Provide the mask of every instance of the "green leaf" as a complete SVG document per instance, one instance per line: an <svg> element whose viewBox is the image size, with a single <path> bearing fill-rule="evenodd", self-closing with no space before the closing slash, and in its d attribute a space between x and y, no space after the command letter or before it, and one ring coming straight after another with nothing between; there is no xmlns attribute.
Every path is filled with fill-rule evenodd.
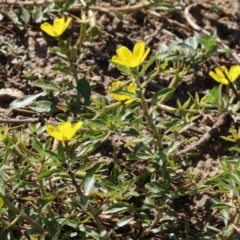
<svg viewBox="0 0 240 240"><path fill-rule="evenodd" d="M62 11L66 11L72 8L72 6L73 6L79 1L75 0L67 0L64 5L62 9Z"/></svg>
<svg viewBox="0 0 240 240"><path fill-rule="evenodd" d="M180 108L185 109L189 106L191 99L190 97L182 106L182 107Z"/></svg>
<svg viewBox="0 0 240 240"><path fill-rule="evenodd" d="M39 97L45 95L45 92L42 92L37 94L24 96L22 97L17 99L10 104L10 109L16 109L23 108L28 105L30 104Z"/></svg>
<svg viewBox="0 0 240 240"><path fill-rule="evenodd" d="M165 70L168 65L168 59L165 59L163 63L160 65L160 69Z"/></svg>
<svg viewBox="0 0 240 240"><path fill-rule="evenodd" d="M123 136L139 136L140 135L138 131L136 129L132 128L126 130L122 130L122 132L120 134Z"/></svg>
<svg viewBox="0 0 240 240"><path fill-rule="evenodd" d="M87 170L86 171L88 175L90 175L94 174L104 166L106 165L106 162L99 162L92 167Z"/></svg>
<svg viewBox="0 0 240 240"><path fill-rule="evenodd" d="M87 78L81 78L83 79L79 79L77 83L77 90L81 95L84 99L85 100L84 103L86 105L90 105L91 101L91 87L89 83L86 79Z"/></svg>
<svg viewBox="0 0 240 240"><path fill-rule="evenodd" d="M57 194L55 193L49 193L51 194L47 194L44 198L45 201L46 199L46 202L49 202L55 199Z"/></svg>
<svg viewBox="0 0 240 240"><path fill-rule="evenodd" d="M217 49L217 53L224 54L230 54L234 51L231 49Z"/></svg>
<svg viewBox="0 0 240 240"><path fill-rule="evenodd" d="M55 162L46 162L48 163L44 163L43 166L46 167L59 167L63 166L59 163Z"/></svg>
<svg viewBox="0 0 240 240"><path fill-rule="evenodd" d="M92 39L96 36L100 36L98 37L102 38L102 32L100 28L101 27L99 27L95 25L96 26L93 26L89 28L88 29L86 32L91 38Z"/></svg>
<svg viewBox="0 0 240 240"><path fill-rule="evenodd" d="M43 100L44 101L39 101L33 104L30 108L31 109L37 112L53 112L57 110L56 105L53 103L49 101Z"/></svg>
<svg viewBox="0 0 240 240"><path fill-rule="evenodd" d="M178 149L178 148L181 144L181 142L177 141L173 141L169 147L167 151L168 155L170 153L172 153Z"/></svg>
<svg viewBox="0 0 240 240"><path fill-rule="evenodd" d="M53 1L51 2L46 3L48 2L46 2L42 7L42 13L46 13L50 11L51 10L53 10L55 6L55 2Z"/></svg>
<svg viewBox="0 0 240 240"><path fill-rule="evenodd" d="M83 211L87 211L88 202L89 198L85 195L81 195L80 198L80 202L79 203L83 210Z"/></svg>
<svg viewBox="0 0 240 240"><path fill-rule="evenodd" d="M7 8L7 7L3 5L3 12L10 18L13 23L17 25L19 20L18 16L17 15L13 9L11 8Z"/></svg>
<svg viewBox="0 0 240 240"><path fill-rule="evenodd" d="M76 143L72 145L71 145L69 149L68 150L68 155L72 162L74 162L76 159L76 148L78 144L78 142L76 145Z"/></svg>
<svg viewBox="0 0 240 240"><path fill-rule="evenodd" d="M125 147L134 146L140 143L144 144L145 145L151 141L152 139L153 138L144 139L146 138L142 138L140 139L136 139L132 141L127 142L124 146Z"/></svg>
<svg viewBox="0 0 240 240"><path fill-rule="evenodd" d="M1 194L5 195L6 194L5 189L6 184L5 183L3 180L5 178L0 177L0 190ZM2 174L1 173L1 175L2 175Z"/></svg>
<svg viewBox="0 0 240 240"><path fill-rule="evenodd" d="M231 147L230 149L231 151L235 151L240 153L240 148L238 147Z"/></svg>
<svg viewBox="0 0 240 240"><path fill-rule="evenodd" d="M120 12L116 11L112 11L112 13L115 17L119 19L121 23L124 19L123 16Z"/></svg>
<svg viewBox="0 0 240 240"><path fill-rule="evenodd" d="M128 160L139 160L137 159L145 160L152 159L152 155L147 153L137 153L135 154L128 154Z"/></svg>
<svg viewBox="0 0 240 240"><path fill-rule="evenodd" d="M57 113L56 119L61 122L72 121L70 122L74 121L74 118L70 116L66 115L68 114L63 113L59 113L58 115Z"/></svg>
<svg viewBox="0 0 240 240"><path fill-rule="evenodd" d="M81 149L78 153L77 156L80 157L86 156L87 154L91 153L97 149L101 144L101 142L98 138L97 140L91 141L86 141L86 142L82 144L82 148Z"/></svg>
<svg viewBox="0 0 240 240"><path fill-rule="evenodd" d="M108 232L106 230L102 230L99 235L99 240L108 240L109 238Z"/></svg>
<svg viewBox="0 0 240 240"><path fill-rule="evenodd" d="M151 59L147 61L143 66L140 72L140 75L144 74L151 64L154 64L152 63L156 61L155 60L160 56L157 54L155 55L154 56L150 58Z"/></svg>
<svg viewBox="0 0 240 240"><path fill-rule="evenodd" d="M56 173L56 169L55 171L45 171L42 173L38 175L38 179L44 179L48 178L54 174Z"/></svg>
<svg viewBox="0 0 240 240"><path fill-rule="evenodd" d="M43 18L43 15L41 7L37 8L34 8L32 11L32 17L34 22L37 23L41 23Z"/></svg>
<svg viewBox="0 0 240 240"><path fill-rule="evenodd" d="M142 226L143 227L145 228L149 226L151 222L148 215L144 212L141 212L139 213Z"/></svg>
<svg viewBox="0 0 240 240"><path fill-rule="evenodd" d="M59 157L58 154L50 150L45 150L46 153L52 158L54 159L52 160L59 161Z"/></svg>
<svg viewBox="0 0 240 240"><path fill-rule="evenodd" d="M118 93L116 94L124 95L132 97L136 97L136 93L131 92L124 90L123 90L121 86L116 86L118 87L115 87L108 92L111 93Z"/></svg>
<svg viewBox="0 0 240 240"><path fill-rule="evenodd" d="M112 205L103 212L103 214L107 214L114 213L122 211L127 210L132 206L125 202L119 202L117 203L116 203Z"/></svg>
<svg viewBox="0 0 240 240"><path fill-rule="evenodd" d="M131 216L127 216L123 217L120 221L118 221L114 227L114 229L117 229L126 225L132 220L135 219Z"/></svg>
<svg viewBox="0 0 240 240"><path fill-rule="evenodd" d="M145 185L146 189L150 192L148 193L151 193L155 195L162 196L164 194L165 190L164 188L165 186L160 184L156 182L151 182L153 183L148 183Z"/></svg>
<svg viewBox="0 0 240 240"><path fill-rule="evenodd" d="M88 196L91 191L94 187L95 181L96 181L94 173L93 175L88 175L88 173L85 177L84 184L85 195L86 195Z"/></svg>
<svg viewBox="0 0 240 240"><path fill-rule="evenodd" d="M27 9L23 8L22 9L21 16L20 16L23 21L25 24L29 23L30 17L29 11Z"/></svg>
<svg viewBox="0 0 240 240"><path fill-rule="evenodd" d="M224 203L217 203L219 204L214 204L210 207L220 209L226 209L227 208L228 209L230 207L234 207L230 204Z"/></svg>
<svg viewBox="0 0 240 240"><path fill-rule="evenodd" d="M154 101L158 100L165 96L169 94L172 94L175 90L175 88L173 87L169 87L171 88L164 88L155 93L155 94L150 98Z"/></svg>
<svg viewBox="0 0 240 240"><path fill-rule="evenodd" d="M32 84L34 85L32 86L41 88L46 91L47 90L51 90L56 91L60 89L56 86L57 85L49 81L45 80L38 80Z"/></svg>
<svg viewBox="0 0 240 240"><path fill-rule="evenodd" d="M229 209L221 209L220 212L222 218L224 222L225 226L227 226L230 219L230 216Z"/></svg>
<svg viewBox="0 0 240 240"><path fill-rule="evenodd" d="M195 50L197 49L199 44L198 37L199 36L192 36L194 37L190 37L185 40L184 41L185 47ZM180 43L179 45L181 45Z"/></svg>
<svg viewBox="0 0 240 240"><path fill-rule="evenodd" d="M240 186L240 176L234 173L231 173L227 174L229 178L231 178L235 183L236 184L239 186Z"/></svg>
<svg viewBox="0 0 240 240"><path fill-rule="evenodd" d="M178 215L175 211L169 210L165 211L164 210L163 218L162 216L161 221L166 220L164 221L168 220L170 221L174 218L177 218L178 216Z"/></svg>
<svg viewBox="0 0 240 240"><path fill-rule="evenodd" d="M88 228L83 224L79 226L79 230L83 233L87 233L86 234L88 237L88 239L92 239L99 240L99 234L90 228ZM57 238L56 240L58 240Z"/></svg>
<svg viewBox="0 0 240 240"><path fill-rule="evenodd" d="M65 164L67 156L66 158L65 154L65 150L62 142L59 142L57 149L58 153L58 158L61 163Z"/></svg>

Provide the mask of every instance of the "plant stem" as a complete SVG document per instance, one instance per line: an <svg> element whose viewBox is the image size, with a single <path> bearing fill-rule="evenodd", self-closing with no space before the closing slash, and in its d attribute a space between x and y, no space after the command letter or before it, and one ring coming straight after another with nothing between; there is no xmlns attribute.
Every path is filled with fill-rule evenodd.
<svg viewBox="0 0 240 240"><path fill-rule="evenodd" d="M175 73L175 75L169 85L168 88L174 88L176 89L179 84L179 83L181 79L187 72L189 68L190 67L185 67L187 68L184 68L180 73L179 70L177 70L178 72ZM175 90L168 93L163 97L160 99L159 103L164 103L170 99L175 92L175 91Z"/></svg>
<svg viewBox="0 0 240 240"><path fill-rule="evenodd" d="M39 183L39 187L42 199L43 198L45 198L46 194L45 187L44 189L43 179L41 179L37 182ZM48 213L52 215L53 217L54 215L54 214L50 206L48 205L47 204L47 209Z"/></svg>
<svg viewBox="0 0 240 240"><path fill-rule="evenodd" d="M78 39L75 45L77 49L81 49L79 48L83 45L82 44L86 37L87 24L88 24L87 22L83 22L85 19L86 21L86 16L83 9L81 9L80 12L81 18L83 21L81 23L79 35Z"/></svg>
<svg viewBox="0 0 240 240"><path fill-rule="evenodd" d="M105 228L102 224L100 220L96 214L92 205L90 202L88 202L87 209L89 211L93 218L99 230L100 231L106 230L105 229ZM74 173L70 170L68 170L68 173L77 192L80 197L84 195L81 189L77 183L75 177Z"/></svg>
<svg viewBox="0 0 240 240"><path fill-rule="evenodd" d="M46 236L50 239L52 239L53 238L51 234L47 231L39 224L30 217L21 211L17 208L10 202L6 196L4 196L0 191L0 197L3 199L4 203L5 204L6 204L11 211L17 215L19 215L32 226L35 230L41 234L47 233L46 234Z"/></svg>
<svg viewBox="0 0 240 240"><path fill-rule="evenodd" d="M231 236L232 238L232 236L236 230L233 226L234 225L230 225L229 224L228 229L227 231L223 231L225 232L227 233L225 235L222 230L222 232L221 232L216 235L214 239L226 239L226 240L230 238ZM234 220L233 224L236 225L238 225L240 220L240 213L237 212L237 213Z"/></svg>
<svg viewBox="0 0 240 240"><path fill-rule="evenodd" d="M166 112L167 113L172 114L176 114L178 110L179 109L175 108L159 103L156 103L157 107L162 110Z"/></svg>
<svg viewBox="0 0 240 240"><path fill-rule="evenodd" d="M152 120L148 110L147 102L144 96L138 76L135 77L135 78L137 86L140 90L139 92L139 96L141 100L141 103L142 107L147 123L151 130L157 142L157 145L160 152L163 149L162 144L162 138L158 132L158 131L155 125Z"/></svg>
<svg viewBox="0 0 240 240"><path fill-rule="evenodd" d="M75 64L73 64L72 62L70 63L73 70L72 73L73 71L73 75L75 80L77 93L77 100L79 101L80 100L80 96L79 92L77 88L78 80L77 70L76 69Z"/></svg>
<svg viewBox="0 0 240 240"><path fill-rule="evenodd" d="M158 223L161 217L164 210L163 206L162 208L159 209L154 219L147 229L144 231L143 232L138 239L138 240L145 239L146 236L151 233L151 231ZM163 202L167 201L166 200L166 197L165 196Z"/></svg>
<svg viewBox="0 0 240 240"><path fill-rule="evenodd" d="M76 180L75 175L71 170L70 167L71 162L69 157L69 161L67 163L68 170L68 174L70 177L74 186L75 187L77 192L80 197L84 195L81 189ZM93 218L99 230L100 231L106 230L105 229L105 228L102 224L100 220L96 214L93 207L89 201L87 205L87 210L89 211ZM63 143L65 144L65 148L67 152L68 153L69 153L69 149L68 142L66 141Z"/></svg>

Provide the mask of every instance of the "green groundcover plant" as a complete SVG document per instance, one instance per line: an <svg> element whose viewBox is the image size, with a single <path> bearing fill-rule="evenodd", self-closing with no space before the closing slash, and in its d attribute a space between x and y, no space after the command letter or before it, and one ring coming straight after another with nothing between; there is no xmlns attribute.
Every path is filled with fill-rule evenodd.
<svg viewBox="0 0 240 240"><path fill-rule="evenodd" d="M28 124L27 129L12 128L2 125L0 135L1 147L6 149L1 153L0 185L0 239L14 239L13 230L21 230L31 239L114 239L122 229L132 228L140 232L137 239L154 239L164 233L170 239L181 239L176 227L178 214L171 206L174 201L182 196L212 190L222 197L212 199L212 208L219 212L224 226L220 229L213 226L205 226L198 235L199 239L211 239L215 237L222 239L238 239L239 207L240 167L238 155L240 151L239 145L240 131L235 129L229 129L230 135L220 137L233 144L229 150L234 156L223 156L218 160L223 172L198 184L199 175L186 174L187 184L182 188L172 188L173 184L179 177L177 169L187 165L194 154L194 150L179 155L181 149L197 140L195 137L185 138L181 135L197 123L201 112L217 115L228 114L237 122L239 121L239 85L240 65L216 66L215 70L208 73L219 85L207 90L201 97L196 91L195 96L189 95L185 102L176 99L176 104L169 104L184 76L208 58L215 54L217 46L215 35L207 36L205 40L211 38L211 46L204 41L204 36L197 36L184 43L175 43L175 50L166 49L164 61L160 52L151 55L151 49L142 41L136 42L132 50L124 46L119 47L109 61L122 73L124 80L112 81L107 90L107 96L97 97L91 92L94 87L88 80L88 75L91 71L91 66L84 77L79 79L77 72L77 66L84 56L79 50L88 34L99 34L99 29L96 25L88 27L95 18L95 13L88 16L81 9L81 18L71 17L54 18L53 24L43 22L40 27L44 33L58 40L58 46L51 47L51 53L58 56L60 60L53 67L54 71L70 76L73 81L63 81L59 83L38 80L32 84L41 88L43 92L18 99L11 103L11 109L28 107L37 112L44 110L50 113L60 105L48 99L58 98L64 111L56 116L55 121L43 126L39 124ZM110 140L117 137L123 140L124 162L119 155L120 144L114 141L109 153L112 162L103 159L98 159L96 153ZM169 85L149 96L146 92L146 87L160 74L171 77ZM73 21L81 25L80 32L76 43L70 38L63 40L62 35ZM184 48L188 50L185 59L174 59L175 54ZM172 117L167 121L159 118L160 111ZM196 60L191 51L199 51ZM186 223L185 229L186 235L190 232ZM20 196L24 190L29 196ZM134 239L130 236L124 235L125 239ZM41 96L47 100L37 100Z"/></svg>

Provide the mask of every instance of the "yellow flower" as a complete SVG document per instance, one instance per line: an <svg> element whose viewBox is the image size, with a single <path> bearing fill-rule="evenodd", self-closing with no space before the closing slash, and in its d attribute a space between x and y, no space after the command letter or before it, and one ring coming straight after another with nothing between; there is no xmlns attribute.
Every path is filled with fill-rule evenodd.
<svg viewBox="0 0 240 240"><path fill-rule="evenodd" d="M127 67L133 68L138 66L144 61L148 54L150 50L150 48L148 48L145 52L145 43L143 42L140 42L136 43L132 52L127 48L124 46L119 47L116 51L117 55L114 55L112 58L112 62L117 63L123 65Z"/></svg>
<svg viewBox="0 0 240 240"><path fill-rule="evenodd" d="M111 96L117 101L124 101L125 104L129 104L133 102L136 98L134 97L122 94L115 93L111 93L111 90L118 87L125 91L126 91L130 93L136 93L136 88L134 84L132 83L129 84L129 86L123 86L125 84L121 81L117 81L110 84L112 85L108 87L108 91ZM123 87L121 88L122 85Z"/></svg>
<svg viewBox="0 0 240 240"><path fill-rule="evenodd" d="M42 24L41 24L40 28L49 35L53 37L58 37L63 34L64 31L66 30L70 23L72 19L73 18L68 17L65 23L65 17L61 17L63 18L59 18L55 19L53 25L50 24L46 22Z"/></svg>
<svg viewBox="0 0 240 240"><path fill-rule="evenodd" d="M240 66L235 65L231 67L229 71L228 70L226 67L227 66L221 66L221 68L215 68L215 72L211 71L210 72L209 74L213 79L222 84L228 85L229 83L228 78L231 82L234 82L239 77L240 73ZM228 79L226 78L227 75ZM226 73L226 76L225 75Z"/></svg>
<svg viewBox="0 0 240 240"><path fill-rule="evenodd" d="M68 121L66 122L60 123L55 129L55 127L51 125L47 125L46 129L47 129L48 134L53 137L60 141L68 141L73 138L76 133L81 127L83 123L83 122L80 121L73 126L72 125L70 121Z"/></svg>

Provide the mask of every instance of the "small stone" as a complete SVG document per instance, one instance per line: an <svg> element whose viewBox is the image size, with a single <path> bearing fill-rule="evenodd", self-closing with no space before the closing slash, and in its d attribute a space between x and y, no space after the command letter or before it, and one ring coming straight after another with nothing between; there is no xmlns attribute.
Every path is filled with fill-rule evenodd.
<svg viewBox="0 0 240 240"><path fill-rule="evenodd" d="M4 101L8 102L13 100L17 98L23 97L24 95L25 94L21 91L17 89L11 88L2 88L4 89L0 89L0 101Z"/></svg>

